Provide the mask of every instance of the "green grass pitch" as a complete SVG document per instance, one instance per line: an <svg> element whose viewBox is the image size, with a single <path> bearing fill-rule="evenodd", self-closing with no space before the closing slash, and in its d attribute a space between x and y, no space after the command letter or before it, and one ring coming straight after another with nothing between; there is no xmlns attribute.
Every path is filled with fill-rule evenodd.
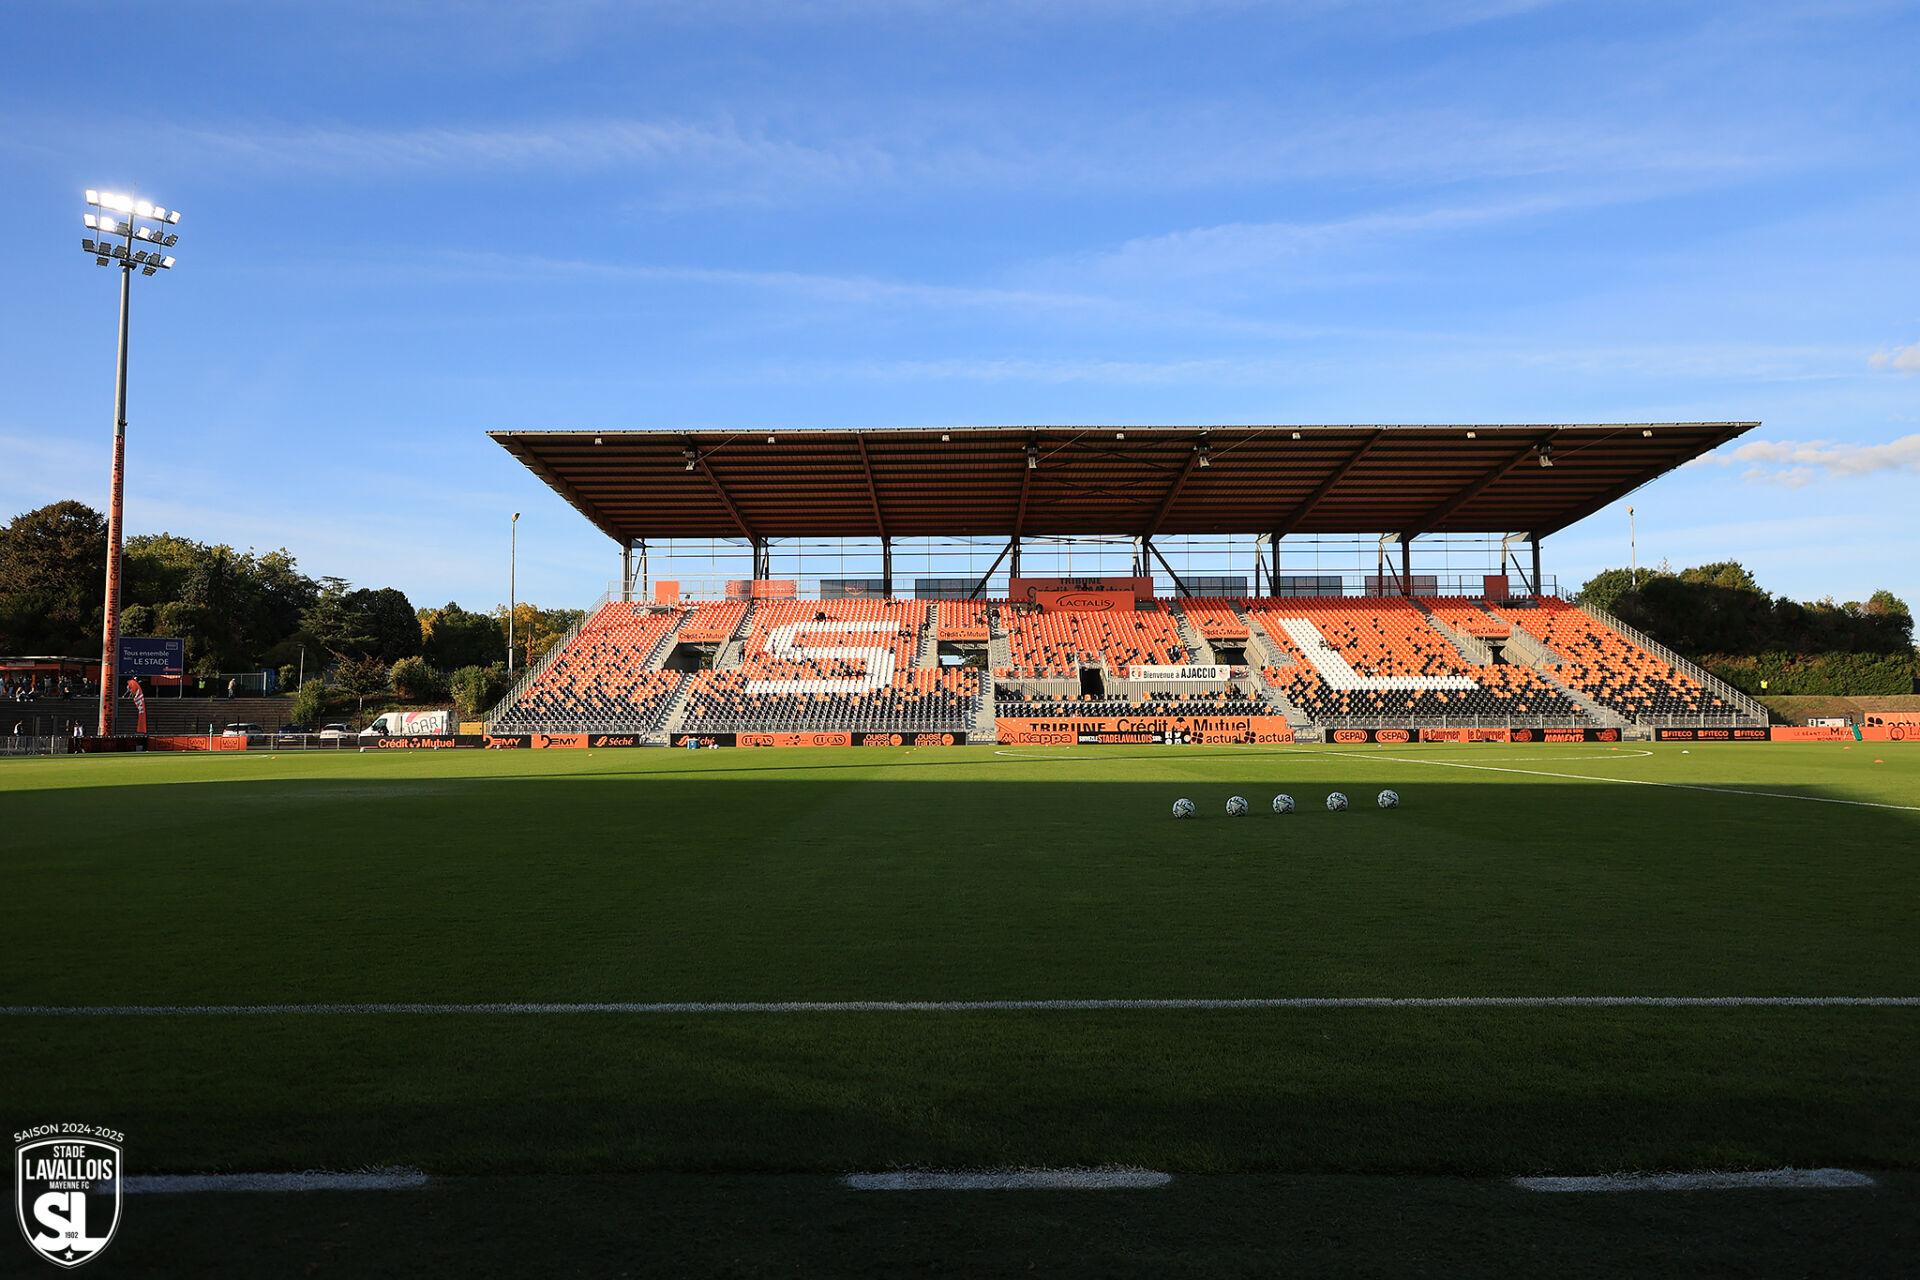
<svg viewBox="0 0 1920 1280"><path fill-rule="evenodd" d="M1920 747L1861 745L1129 749L477 752L83 758L0 762L1 1006L1495 995L1920 996ZM1920 1008L1340 1009L488 1016L443 1014L0 1018L0 1093L17 1123L78 1118L124 1130L142 1172L418 1166L436 1174L836 1172L902 1166L1138 1164L1180 1173L1425 1175L1831 1165L1894 1171L1920 1169ZM1177 796L1197 801L1198 821L1170 818ZM1289 817L1267 809L1281 789L1301 802ZM1345 814L1321 807L1335 787L1354 800ZM1253 802L1247 818L1224 816L1231 793ZM1381 787L1399 790L1399 810L1374 807Z"/></svg>

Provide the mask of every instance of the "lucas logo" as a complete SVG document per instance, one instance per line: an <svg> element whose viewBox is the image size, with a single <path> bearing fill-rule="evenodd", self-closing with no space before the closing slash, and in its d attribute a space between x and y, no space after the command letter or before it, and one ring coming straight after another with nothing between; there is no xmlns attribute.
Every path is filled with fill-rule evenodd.
<svg viewBox="0 0 1920 1280"><path fill-rule="evenodd" d="M66 1136L42 1137L20 1143L16 1150L16 1217L29 1245L43 1258L71 1270L98 1256L111 1243L120 1219L123 1172L123 1147L87 1126L61 1124L29 1132L69 1131ZM93 1136L77 1135L83 1129Z"/></svg>

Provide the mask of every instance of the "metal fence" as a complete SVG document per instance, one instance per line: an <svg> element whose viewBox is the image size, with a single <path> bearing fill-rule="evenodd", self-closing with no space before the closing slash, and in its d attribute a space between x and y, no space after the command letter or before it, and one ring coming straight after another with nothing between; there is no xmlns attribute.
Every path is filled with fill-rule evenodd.
<svg viewBox="0 0 1920 1280"><path fill-rule="evenodd" d="M71 741L70 737L57 735L10 735L0 735L0 756L42 756L63 755L68 753Z"/></svg>

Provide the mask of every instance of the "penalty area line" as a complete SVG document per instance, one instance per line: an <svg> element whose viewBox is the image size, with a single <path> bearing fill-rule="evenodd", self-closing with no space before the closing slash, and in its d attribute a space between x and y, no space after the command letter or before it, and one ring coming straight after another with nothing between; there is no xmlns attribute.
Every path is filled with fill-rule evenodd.
<svg viewBox="0 0 1920 1280"><path fill-rule="evenodd" d="M1369 758L1407 764L1484 771L1621 785L1631 785L1808 802L1920 813L1920 806L1768 791L1741 787L1683 783L1526 769L1453 761L1370 754Z"/></svg>
<svg viewBox="0 0 1920 1280"><path fill-rule="evenodd" d="M839 1181L846 1188L858 1191L913 1191L1140 1190L1163 1187L1173 1181L1169 1173L1142 1168L1116 1167L1081 1168L995 1169L945 1171L915 1170L844 1174Z"/></svg>
<svg viewBox="0 0 1920 1280"><path fill-rule="evenodd" d="M375 1015L456 1015L481 1016L787 1014L1384 1009L1833 1008L1920 1008L1920 996L1757 996L1546 995L1527 996L1180 998L663 1002L526 1002L448 1003L403 1002L170 1005L0 1005L0 1017L336 1016Z"/></svg>
<svg viewBox="0 0 1920 1280"><path fill-rule="evenodd" d="M418 1168L377 1168L356 1172L245 1173L129 1176L122 1185L125 1194L187 1194L213 1192L254 1192L277 1193L331 1191L409 1190L427 1186L429 1176Z"/></svg>
<svg viewBox="0 0 1920 1280"><path fill-rule="evenodd" d="M1745 1189L1796 1190L1824 1190L1869 1189L1878 1185L1871 1175L1838 1168L1804 1169L1785 1168L1750 1172L1706 1172L1588 1176L1533 1176L1512 1178L1512 1185L1527 1191L1551 1193L1612 1193L1642 1191L1691 1191Z"/></svg>

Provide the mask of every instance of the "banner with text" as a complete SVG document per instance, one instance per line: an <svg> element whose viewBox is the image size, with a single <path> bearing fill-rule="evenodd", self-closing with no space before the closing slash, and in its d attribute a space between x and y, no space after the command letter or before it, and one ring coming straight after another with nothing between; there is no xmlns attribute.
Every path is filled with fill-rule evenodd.
<svg viewBox="0 0 1920 1280"><path fill-rule="evenodd" d="M1292 730L1283 716L1151 716L1132 717L999 718L995 720L997 742L1010 745L1183 745L1292 744Z"/></svg>
<svg viewBox="0 0 1920 1280"><path fill-rule="evenodd" d="M1768 727L1728 727L1658 728L1654 730L1656 741L1738 742L1765 742L1774 740Z"/></svg>
<svg viewBox="0 0 1920 1280"><path fill-rule="evenodd" d="M1053 578L1012 577L1009 581L1009 599L1015 602L1040 603L1039 593L1112 592L1125 592L1137 599L1150 599L1153 594L1153 581L1151 577L1115 577Z"/></svg>
<svg viewBox="0 0 1920 1280"><path fill-rule="evenodd" d="M1128 678L1139 681L1148 681L1156 683L1221 683L1233 678L1233 669L1226 665L1135 665L1129 669Z"/></svg>

